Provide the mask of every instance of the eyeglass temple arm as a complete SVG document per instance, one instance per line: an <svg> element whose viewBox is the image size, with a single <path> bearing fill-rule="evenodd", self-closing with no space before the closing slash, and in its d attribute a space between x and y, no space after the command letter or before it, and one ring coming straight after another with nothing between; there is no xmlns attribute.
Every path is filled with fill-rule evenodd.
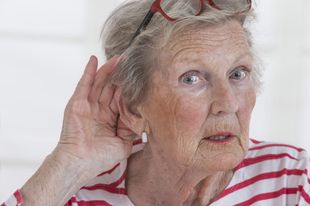
<svg viewBox="0 0 310 206"><path fill-rule="evenodd" d="M145 17L134 34L128 45L128 47L132 44L135 38L140 34L143 29L144 31L151 20L153 16L155 13L153 11L149 10Z"/></svg>

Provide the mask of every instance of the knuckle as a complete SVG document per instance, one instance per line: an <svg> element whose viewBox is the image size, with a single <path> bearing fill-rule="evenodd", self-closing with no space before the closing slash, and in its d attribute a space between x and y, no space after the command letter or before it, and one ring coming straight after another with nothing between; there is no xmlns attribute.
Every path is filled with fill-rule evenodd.
<svg viewBox="0 0 310 206"><path fill-rule="evenodd" d="M66 112L76 114L84 114L86 113L88 109L87 102L84 100L70 100L66 108Z"/></svg>
<svg viewBox="0 0 310 206"><path fill-rule="evenodd" d="M89 102L94 103L96 103L96 100L94 92L92 92L88 97Z"/></svg>
<svg viewBox="0 0 310 206"><path fill-rule="evenodd" d="M105 98L101 96L98 98L98 102L100 105L104 105L106 102Z"/></svg>

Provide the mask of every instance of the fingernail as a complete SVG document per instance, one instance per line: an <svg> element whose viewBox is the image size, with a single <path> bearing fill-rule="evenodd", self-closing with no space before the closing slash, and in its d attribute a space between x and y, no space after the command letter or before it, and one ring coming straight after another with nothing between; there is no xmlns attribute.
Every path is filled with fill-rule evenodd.
<svg viewBox="0 0 310 206"><path fill-rule="evenodd" d="M122 57L120 56L118 57L117 58L115 65L116 63L116 65L121 61Z"/></svg>
<svg viewBox="0 0 310 206"><path fill-rule="evenodd" d="M91 55L89 59L90 62L95 56L93 55Z"/></svg>
<svg viewBox="0 0 310 206"><path fill-rule="evenodd" d="M115 55L117 56L112 57L117 59L115 61L114 63L114 66L116 66L121 60L122 59L121 56Z"/></svg>

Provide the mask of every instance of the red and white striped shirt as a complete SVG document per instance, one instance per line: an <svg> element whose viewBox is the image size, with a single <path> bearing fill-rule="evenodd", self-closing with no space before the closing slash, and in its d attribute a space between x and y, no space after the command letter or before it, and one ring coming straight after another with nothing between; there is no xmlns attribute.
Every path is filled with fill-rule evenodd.
<svg viewBox="0 0 310 206"><path fill-rule="evenodd" d="M306 151L289 145L261 142L251 139L249 149L245 158L236 168L232 179L226 188L209 206L228 206L232 205L237 206L247 206L251 205L262 206L301 206L310 205L310 158ZM127 161L123 161L118 164L112 169L101 174L79 190L69 201L65 206L108 206L112 205L129 206L134 205L127 196L125 185ZM1 204L1 206L13 206L22 205L22 197L17 190L6 202ZM133 148L133 153L143 149L143 143L138 139Z"/></svg>

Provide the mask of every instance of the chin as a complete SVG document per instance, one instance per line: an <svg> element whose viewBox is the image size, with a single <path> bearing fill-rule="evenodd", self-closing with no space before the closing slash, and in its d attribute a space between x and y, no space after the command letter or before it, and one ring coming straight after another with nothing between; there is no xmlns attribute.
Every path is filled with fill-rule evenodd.
<svg viewBox="0 0 310 206"><path fill-rule="evenodd" d="M245 156L248 148L247 144L236 139L235 139L230 142L226 144L216 144L212 142L206 141L202 144L198 150L197 162L200 162L200 166L204 168L205 171L224 171L231 170L238 166L241 163Z"/></svg>

